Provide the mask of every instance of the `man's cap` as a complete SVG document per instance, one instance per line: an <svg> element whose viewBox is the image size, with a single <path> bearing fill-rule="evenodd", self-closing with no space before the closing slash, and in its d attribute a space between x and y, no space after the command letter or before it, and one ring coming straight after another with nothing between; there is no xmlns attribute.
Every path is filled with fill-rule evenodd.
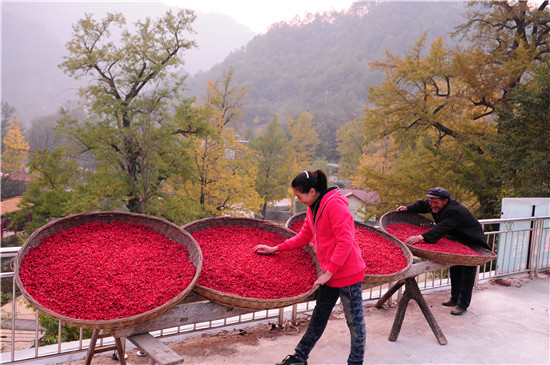
<svg viewBox="0 0 550 365"><path fill-rule="evenodd" d="M450 199L451 197L450 193L445 189L441 187L434 187L436 188L431 188L428 192L427 196L433 198L446 199Z"/></svg>

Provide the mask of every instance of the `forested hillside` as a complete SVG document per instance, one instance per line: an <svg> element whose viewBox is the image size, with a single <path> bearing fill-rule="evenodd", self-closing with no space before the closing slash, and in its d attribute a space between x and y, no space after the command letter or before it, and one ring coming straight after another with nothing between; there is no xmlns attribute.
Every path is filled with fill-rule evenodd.
<svg viewBox="0 0 550 365"><path fill-rule="evenodd" d="M87 14L93 14L96 19L102 18L109 12L119 12L124 15L129 26L133 25L137 20L155 19L163 15L170 7L160 2L79 2L50 2L19 1L2 3L2 100L15 108L18 117L24 126L29 126L35 118L40 118L57 112L61 106L69 106L77 97L77 88L86 84L84 80L76 81L63 73L58 66L68 54L65 44L72 38L72 26ZM192 75L201 70L208 70L214 64L221 61L233 50L248 42L255 35L251 30L226 15L213 13L207 14L197 13L197 18L192 26L196 33L187 36L196 41L197 47L186 52L184 70Z"/></svg>
<svg viewBox="0 0 550 365"><path fill-rule="evenodd" d="M428 42L442 35L446 41L452 42L449 35L453 28L463 21L464 2L389 2L377 4L370 2L361 2L346 11L318 14L289 23L274 24L265 35L257 36L242 49L234 52L222 62L207 72L200 73L188 80L189 96L199 96L205 89L207 80L217 80L224 70L230 67L234 68L235 83L246 88L248 92L243 120L246 127L253 132L263 128L276 113L283 123L290 116L295 118L302 112L313 113L315 126L321 140L316 154L331 161L337 161L335 133L339 127L363 114L367 96L367 85L380 83L382 74L372 71L368 63L386 58L386 51L399 56L410 49L426 31Z"/></svg>

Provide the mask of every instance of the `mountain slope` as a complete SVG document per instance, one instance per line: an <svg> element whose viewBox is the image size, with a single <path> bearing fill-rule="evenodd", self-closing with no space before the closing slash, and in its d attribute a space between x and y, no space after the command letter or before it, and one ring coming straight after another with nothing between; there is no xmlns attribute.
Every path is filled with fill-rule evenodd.
<svg viewBox="0 0 550 365"><path fill-rule="evenodd" d="M189 80L189 96L198 96L204 89L208 79L214 80L220 77L224 69L234 67L235 83L248 89L247 105L244 111L244 123L250 130L256 130L267 124L275 113L284 122L288 116L296 117L303 112L311 112L321 137L320 156L335 161L335 131L343 124L361 116L367 101L367 85L380 83L382 75L371 70L369 63L386 58L386 50L400 56L416 43L427 30L427 43L440 36L447 40L454 27L463 21L461 14L464 6L462 2L387 2L383 3L363 2L354 4L348 11L315 14L299 22L275 24L265 35L255 37L244 49L233 52L224 61L207 72L199 73Z"/></svg>
<svg viewBox="0 0 550 365"><path fill-rule="evenodd" d="M67 54L65 45L72 37L72 26L87 13L92 13L97 20L104 17L107 12L123 12L129 26L139 20L143 20L147 17L157 18L163 15L171 8L159 2L17 2L6 2L2 4L2 100L15 107L18 116L23 123L28 125L35 118L56 112L63 104L75 99L77 89L80 83L63 74L58 66ZM197 13L197 20L192 24L196 33L189 36L197 42L198 47L187 51L184 57L185 63L184 70L193 75L200 70L208 70L215 64L221 61L232 51L246 44L255 35L252 31L228 16L215 13L205 14Z"/></svg>

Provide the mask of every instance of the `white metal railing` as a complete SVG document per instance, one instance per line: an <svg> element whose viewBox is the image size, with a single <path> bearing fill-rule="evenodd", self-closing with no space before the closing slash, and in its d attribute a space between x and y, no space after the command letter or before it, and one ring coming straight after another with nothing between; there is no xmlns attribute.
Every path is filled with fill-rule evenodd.
<svg viewBox="0 0 550 365"><path fill-rule="evenodd" d="M498 256L496 260L480 266L478 280L487 280L491 278L509 276L526 273L537 276L538 272L550 268L550 216L543 217L479 220L485 231L488 242ZM12 298L19 298L2 304L1 336L2 352L1 363L15 363L61 356L86 352L90 340L85 339L81 328L79 340L70 342L62 342L61 337L62 324L59 323L57 333L57 344L46 346L36 346L39 342L41 335L38 312L34 312L32 329L18 330L17 305L20 298L14 279L14 272L1 272L0 276L3 282L10 279L13 286ZM288 320L294 322L298 316L303 316L314 308L314 302L308 302L281 309L260 311L219 320L199 323L156 331L153 335L159 337L179 336L184 338L196 335L205 331L216 331L229 328L237 328L252 323L272 323L281 326ZM450 281L445 268L419 275L417 279L421 291L429 291L449 287ZM391 283L363 291L363 297L365 301L380 299L390 287ZM0 250L0 256L3 260L14 258L20 247L2 248ZM111 338L102 338L98 346L115 342ZM14 350L17 344L25 343L24 349Z"/></svg>

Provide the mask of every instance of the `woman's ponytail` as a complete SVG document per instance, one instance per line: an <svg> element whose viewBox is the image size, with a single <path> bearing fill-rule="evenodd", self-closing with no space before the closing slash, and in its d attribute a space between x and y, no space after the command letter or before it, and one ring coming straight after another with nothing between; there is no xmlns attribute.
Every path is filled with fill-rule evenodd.
<svg viewBox="0 0 550 365"><path fill-rule="evenodd" d="M306 193L310 191L311 188L313 188L317 191L323 194L328 190L328 180L326 174L321 170L320 169L313 171L304 171L297 175L294 179L291 184L292 188L296 189L302 193Z"/></svg>

